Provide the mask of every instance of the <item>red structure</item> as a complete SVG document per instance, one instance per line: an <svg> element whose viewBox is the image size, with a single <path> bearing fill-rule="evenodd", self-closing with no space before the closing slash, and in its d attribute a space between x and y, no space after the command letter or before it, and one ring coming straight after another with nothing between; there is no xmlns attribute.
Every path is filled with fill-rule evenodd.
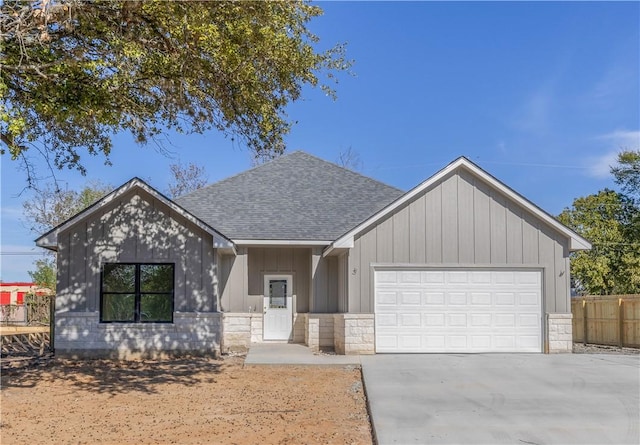
<svg viewBox="0 0 640 445"><path fill-rule="evenodd" d="M47 295L49 292L45 289L41 288L34 283L30 282L0 282L0 305L7 305L11 304L16 305L20 305L24 304L24 296L29 293L34 293L37 295Z"/></svg>

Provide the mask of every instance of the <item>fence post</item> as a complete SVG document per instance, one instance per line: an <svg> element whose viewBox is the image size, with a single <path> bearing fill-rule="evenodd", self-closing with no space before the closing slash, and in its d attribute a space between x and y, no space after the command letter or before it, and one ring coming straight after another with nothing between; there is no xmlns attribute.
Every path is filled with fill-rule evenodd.
<svg viewBox="0 0 640 445"><path fill-rule="evenodd" d="M49 349L51 353L55 353L55 301L56 295L55 293L49 296L49 307L50 315L49 324L50 322L49 329Z"/></svg>
<svg viewBox="0 0 640 445"><path fill-rule="evenodd" d="M623 300L624 299L620 298L618 299L619 305L618 317L619 333L619 346L621 349L624 345L624 311Z"/></svg>
<svg viewBox="0 0 640 445"><path fill-rule="evenodd" d="M582 302L583 314L583 343L586 347L587 343L587 335L588 331L587 322L587 314L586 299L583 298Z"/></svg>

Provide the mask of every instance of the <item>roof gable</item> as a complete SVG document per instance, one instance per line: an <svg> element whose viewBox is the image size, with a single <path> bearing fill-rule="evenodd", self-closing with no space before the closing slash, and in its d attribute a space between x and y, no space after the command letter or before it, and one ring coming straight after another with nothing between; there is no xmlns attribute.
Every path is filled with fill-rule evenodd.
<svg viewBox="0 0 640 445"><path fill-rule="evenodd" d="M133 190L139 189L147 193L187 220L213 236L213 243L214 247L228 249L233 247L231 241L215 229L211 227L140 179L138 178L133 178L104 197L35 240L37 246L53 250L57 250L57 242L58 234L62 232L95 213L99 211L120 197Z"/></svg>
<svg viewBox="0 0 640 445"><path fill-rule="evenodd" d="M570 240L569 247L571 251L591 249L591 244L585 239L558 221L552 216L466 158L461 157L456 160L411 190L334 241L325 251L325 255L329 254L333 249L350 248L354 246L354 237L394 212L444 178L460 169L464 169L521 206L546 224L565 236Z"/></svg>
<svg viewBox="0 0 640 445"><path fill-rule="evenodd" d="M176 199L179 204L211 226L219 229L234 241L267 240L293 240L322 242L326 245L351 228L389 204L402 195L403 191L303 152L297 151L257 167L213 184Z"/></svg>

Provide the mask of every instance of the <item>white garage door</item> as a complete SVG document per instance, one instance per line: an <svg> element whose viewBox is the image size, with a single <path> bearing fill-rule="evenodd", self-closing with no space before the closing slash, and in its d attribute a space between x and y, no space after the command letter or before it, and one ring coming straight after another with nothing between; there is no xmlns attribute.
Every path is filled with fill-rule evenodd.
<svg viewBox="0 0 640 445"><path fill-rule="evenodd" d="M542 352L541 306L542 284L541 272L533 270L377 270L375 274L375 316L376 352Z"/></svg>

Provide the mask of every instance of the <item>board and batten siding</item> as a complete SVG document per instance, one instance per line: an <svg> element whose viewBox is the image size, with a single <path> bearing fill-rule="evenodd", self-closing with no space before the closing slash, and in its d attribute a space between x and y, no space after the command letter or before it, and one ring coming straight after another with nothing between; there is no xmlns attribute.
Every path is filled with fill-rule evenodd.
<svg viewBox="0 0 640 445"><path fill-rule="evenodd" d="M103 263L175 263L175 311L188 312L198 311L207 312L217 310L217 287L216 258L211 235L202 230L171 210L164 204L142 190L138 189L122 196L101 210L60 233L58 237L58 261L56 311L61 312L98 312L100 302L100 274Z"/></svg>
<svg viewBox="0 0 640 445"><path fill-rule="evenodd" d="M373 264L408 264L449 267L462 266L523 266L544 268L544 312L569 313L569 240L522 207L465 170L458 170L434 184L413 200L356 236L348 257L348 312L353 313L370 313L374 312Z"/></svg>
<svg viewBox="0 0 640 445"><path fill-rule="evenodd" d="M293 274L293 288L292 292L296 297L296 312L309 312L310 275L311 249L307 248L253 247L238 247L236 255L224 255L220 257L221 305L224 312L249 312L249 308L254 312L263 312L264 274Z"/></svg>
<svg viewBox="0 0 640 445"><path fill-rule="evenodd" d="M321 249L314 253L313 249L304 247L239 247L235 256L231 255L221 255L219 259L220 271L221 305L223 312L263 312L264 276L270 274L290 274L294 277L292 294L296 296L295 311L299 313L315 312L320 313L332 313L338 311L338 259L334 257L322 258ZM312 268L314 258L318 263Z"/></svg>

